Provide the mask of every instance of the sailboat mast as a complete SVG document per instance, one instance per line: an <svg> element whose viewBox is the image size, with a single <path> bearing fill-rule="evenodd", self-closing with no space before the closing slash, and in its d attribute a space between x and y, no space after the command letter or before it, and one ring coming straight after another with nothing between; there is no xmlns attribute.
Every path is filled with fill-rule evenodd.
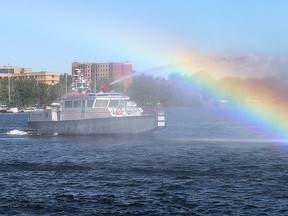
<svg viewBox="0 0 288 216"><path fill-rule="evenodd" d="M10 105L11 101L11 96L10 81L10 67L8 62L8 100Z"/></svg>
<svg viewBox="0 0 288 216"><path fill-rule="evenodd" d="M95 58L95 62L94 66L95 64L94 69L94 82L95 86L93 87L95 87L94 91L96 95L97 91L97 76L96 78L97 70L97 65L96 60Z"/></svg>
<svg viewBox="0 0 288 216"><path fill-rule="evenodd" d="M68 85L67 80L67 60L66 58L65 71L65 93L69 92L68 91L67 86Z"/></svg>

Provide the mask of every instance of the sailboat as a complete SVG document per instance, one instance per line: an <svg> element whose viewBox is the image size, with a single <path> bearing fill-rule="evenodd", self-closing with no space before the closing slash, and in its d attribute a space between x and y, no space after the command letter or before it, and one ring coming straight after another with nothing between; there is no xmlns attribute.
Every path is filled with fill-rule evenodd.
<svg viewBox="0 0 288 216"><path fill-rule="evenodd" d="M15 106L11 106L11 89L10 74L10 67L8 63L8 78L7 76L8 80L8 100L9 104L5 106L7 106L7 108L5 112L10 113L18 113L19 111L17 107ZM12 107L9 107L10 106Z"/></svg>

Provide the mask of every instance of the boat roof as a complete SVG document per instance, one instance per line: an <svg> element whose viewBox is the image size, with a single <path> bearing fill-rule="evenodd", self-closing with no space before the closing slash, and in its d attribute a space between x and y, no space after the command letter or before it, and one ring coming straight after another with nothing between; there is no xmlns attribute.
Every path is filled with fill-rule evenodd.
<svg viewBox="0 0 288 216"><path fill-rule="evenodd" d="M61 98L64 99L93 99L97 98L106 99L124 99L128 100L129 98L128 96L120 92L102 92L98 93L67 93Z"/></svg>

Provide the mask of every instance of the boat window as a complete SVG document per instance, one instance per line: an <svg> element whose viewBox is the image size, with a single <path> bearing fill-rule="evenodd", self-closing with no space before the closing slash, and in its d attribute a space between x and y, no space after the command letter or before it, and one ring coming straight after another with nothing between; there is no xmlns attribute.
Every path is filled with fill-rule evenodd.
<svg viewBox="0 0 288 216"><path fill-rule="evenodd" d="M110 100L109 107L118 107L119 101L120 100Z"/></svg>
<svg viewBox="0 0 288 216"><path fill-rule="evenodd" d="M93 107L94 101L95 100L87 100L87 107Z"/></svg>
<svg viewBox="0 0 288 216"><path fill-rule="evenodd" d="M72 101L65 101L64 106L66 108L72 108Z"/></svg>
<svg viewBox="0 0 288 216"><path fill-rule="evenodd" d="M77 100L73 101L73 108L80 108L81 106L81 100Z"/></svg>
<svg viewBox="0 0 288 216"><path fill-rule="evenodd" d="M109 100L96 100L96 102L94 106L95 107L107 107L108 101Z"/></svg>
<svg viewBox="0 0 288 216"><path fill-rule="evenodd" d="M119 105L121 107L126 107L127 100L120 100Z"/></svg>
<svg viewBox="0 0 288 216"><path fill-rule="evenodd" d="M82 108L86 107L85 106L85 100L82 100Z"/></svg>

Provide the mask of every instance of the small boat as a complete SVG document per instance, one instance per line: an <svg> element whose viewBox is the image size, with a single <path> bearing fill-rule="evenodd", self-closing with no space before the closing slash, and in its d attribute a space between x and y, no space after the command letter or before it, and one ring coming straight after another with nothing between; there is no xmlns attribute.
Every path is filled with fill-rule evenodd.
<svg viewBox="0 0 288 216"><path fill-rule="evenodd" d="M26 112L24 113L29 112L33 112L37 109L34 107L28 107L23 109L22 108L21 112Z"/></svg>
<svg viewBox="0 0 288 216"><path fill-rule="evenodd" d="M8 109L7 108L7 113L18 113L19 111L17 107L12 107Z"/></svg>
<svg viewBox="0 0 288 216"><path fill-rule="evenodd" d="M165 112L158 107L155 107L143 110L125 94L118 92L109 92L91 93L87 84L83 77L81 70L77 70L75 77L74 75L73 93L66 93L62 98L60 109L53 108L53 106L48 109L44 107L43 111L30 112L29 118L27 123L28 127L28 133L39 134L54 135L105 134L134 134L143 133L166 127L165 126Z"/></svg>
<svg viewBox="0 0 288 216"><path fill-rule="evenodd" d="M37 107L28 107L23 109L22 108L21 112L26 112L24 113L28 112L26 113L31 112L37 111Z"/></svg>
<svg viewBox="0 0 288 216"><path fill-rule="evenodd" d="M2 104L1 102L0 107L0 113L7 113L8 107L6 104Z"/></svg>

